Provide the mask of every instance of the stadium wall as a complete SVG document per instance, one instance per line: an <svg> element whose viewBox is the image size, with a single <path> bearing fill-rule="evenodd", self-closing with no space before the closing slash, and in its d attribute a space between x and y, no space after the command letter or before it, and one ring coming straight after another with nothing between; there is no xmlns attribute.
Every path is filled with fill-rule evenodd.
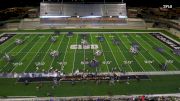
<svg viewBox="0 0 180 101"><path fill-rule="evenodd" d="M127 16L126 5L125 3L121 4L70 4L52 3L44 3L44 2L40 4L40 22L43 24L83 24L87 25L88 24L99 24L118 23L126 23ZM90 23L91 22L93 23Z"/></svg>
<svg viewBox="0 0 180 101"><path fill-rule="evenodd" d="M66 4L50 3L41 3L40 6L40 18L51 18L66 17L70 16L71 17L76 16L83 17L92 16L96 17L101 16L118 16L123 18L127 18L126 4L125 3L121 4Z"/></svg>

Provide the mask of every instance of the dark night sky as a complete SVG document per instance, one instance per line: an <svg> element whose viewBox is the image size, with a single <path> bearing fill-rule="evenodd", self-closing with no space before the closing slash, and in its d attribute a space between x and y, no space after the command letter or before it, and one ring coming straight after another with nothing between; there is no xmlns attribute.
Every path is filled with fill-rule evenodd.
<svg viewBox="0 0 180 101"><path fill-rule="evenodd" d="M161 6L165 4L168 5L172 5L174 7L180 7L180 0L124 0L125 3L127 3L127 6L140 6L155 7L163 7ZM43 0L0 0L0 8L12 7L17 6L39 6L39 3ZM86 2L103 2L103 0L84 0ZM106 2L121 2L121 0L106 0ZM72 2L72 0L64 0L64 2ZM50 0L53 1L58 1L56 0ZM82 0L76 0L78 1L82 1ZM45 0L47 1L49 0ZM62 0L58 0L60 1ZM75 1L77 1L75 0L73 0Z"/></svg>

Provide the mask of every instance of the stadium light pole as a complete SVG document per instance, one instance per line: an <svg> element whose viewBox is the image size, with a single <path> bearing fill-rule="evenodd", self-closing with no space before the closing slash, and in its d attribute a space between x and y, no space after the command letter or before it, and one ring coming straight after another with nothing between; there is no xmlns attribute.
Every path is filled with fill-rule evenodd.
<svg viewBox="0 0 180 101"><path fill-rule="evenodd" d="M105 2L105 0L104 1L104 9L107 13ZM106 14L105 14L106 16L108 15ZM103 16L104 16L104 15L103 14Z"/></svg>

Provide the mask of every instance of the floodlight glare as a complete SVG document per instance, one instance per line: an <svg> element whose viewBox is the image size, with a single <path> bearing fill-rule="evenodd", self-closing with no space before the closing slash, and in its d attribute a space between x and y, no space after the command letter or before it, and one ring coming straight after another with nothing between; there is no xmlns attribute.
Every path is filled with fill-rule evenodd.
<svg viewBox="0 0 180 101"><path fill-rule="evenodd" d="M127 18L127 16L118 16L118 18Z"/></svg>
<svg viewBox="0 0 180 101"><path fill-rule="evenodd" d="M40 16L40 18L67 18L72 16Z"/></svg>
<svg viewBox="0 0 180 101"><path fill-rule="evenodd" d="M83 18L99 18L103 16L82 16L84 17L80 17Z"/></svg>

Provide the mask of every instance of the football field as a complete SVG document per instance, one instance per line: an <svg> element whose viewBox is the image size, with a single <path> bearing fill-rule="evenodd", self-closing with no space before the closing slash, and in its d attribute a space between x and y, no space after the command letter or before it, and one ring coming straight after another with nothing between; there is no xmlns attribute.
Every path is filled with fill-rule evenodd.
<svg viewBox="0 0 180 101"><path fill-rule="evenodd" d="M101 73L105 73L114 71L119 72L119 71L130 72L145 72L162 71L165 64L166 66L166 71L180 71L180 57L172 53L172 49L146 32L142 33L138 32L134 33L123 32L125 33L111 32L73 32L73 35L69 36L66 34L69 32L62 32L58 35L45 33L41 32L41 34L32 34L24 32L19 35L17 31L17 34L8 40L4 43L0 45L0 72L16 73L29 72L37 72L37 73L46 71L50 71L55 70L60 71L66 74L78 72L88 72L92 73L96 72ZM138 47L137 53L132 53L131 50L133 44L136 44ZM6 53L11 57L11 61L7 61L3 58ZM94 59L99 64L93 67L89 65ZM23 43L19 45L15 44L15 41L18 39L23 40ZM51 54L54 50L60 54L56 57L53 57ZM96 56L95 54L97 50L102 52L100 56ZM162 48L164 52L160 52L155 49ZM51 42L52 37L57 40L55 42ZM86 46L81 42L86 40ZM100 37L104 40L99 40Z"/></svg>

